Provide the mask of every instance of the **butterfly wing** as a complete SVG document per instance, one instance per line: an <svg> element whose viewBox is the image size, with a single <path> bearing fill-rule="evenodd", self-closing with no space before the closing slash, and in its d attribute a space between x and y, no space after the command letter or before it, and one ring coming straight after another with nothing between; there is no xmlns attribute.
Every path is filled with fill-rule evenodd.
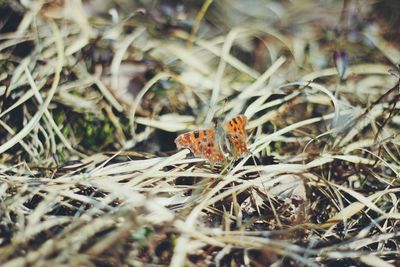
<svg viewBox="0 0 400 267"><path fill-rule="evenodd" d="M230 120L225 126L225 131L226 129L228 139L231 146L231 151L232 155L236 158L242 157L243 156L249 152L247 146L246 141L247 143L247 133L245 129L245 127L247 123L247 117L244 115L238 115Z"/></svg>
<svg viewBox="0 0 400 267"><path fill-rule="evenodd" d="M225 157L221 151L216 143L215 138L215 129L208 129L206 130L199 130L186 133L179 135L175 140L178 149L187 148L193 153L195 157L199 157L207 159L211 164L219 163L223 161Z"/></svg>

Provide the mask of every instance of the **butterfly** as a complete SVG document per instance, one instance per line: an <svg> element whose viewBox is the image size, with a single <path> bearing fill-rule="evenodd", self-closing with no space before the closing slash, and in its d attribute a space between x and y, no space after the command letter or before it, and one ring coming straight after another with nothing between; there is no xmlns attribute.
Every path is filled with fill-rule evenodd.
<svg viewBox="0 0 400 267"><path fill-rule="evenodd" d="M217 129L212 128L203 130L197 130L181 134L175 140L178 149L187 148L193 153L195 157L205 158L213 165L216 163L220 163L225 160L227 155L231 155L236 159L244 156L249 153L246 142L247 140L247 133L245 129L247 122L247 117L244 115L237 115L226 123L223 128L219 125L217 125Z"/></svg>

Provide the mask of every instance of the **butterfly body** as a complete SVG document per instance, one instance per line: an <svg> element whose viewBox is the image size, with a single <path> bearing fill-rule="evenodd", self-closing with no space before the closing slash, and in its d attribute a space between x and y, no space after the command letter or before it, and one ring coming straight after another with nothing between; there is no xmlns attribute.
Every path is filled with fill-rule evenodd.
<svg viewBox="0 0 400 267"><path fill-rule="evenodd" d="M175 140L178 149L187 148L193 153L195 157L199 157L207 159L211 164L220 163L224 161L230 155L234 158L241 158L249 152L246 144L247 138L245 127L247 123L247 118L243 115L238 115L227 122L223 128L219 124L216 129L211 128L203 130L197 130L179 135Z"/></svg>

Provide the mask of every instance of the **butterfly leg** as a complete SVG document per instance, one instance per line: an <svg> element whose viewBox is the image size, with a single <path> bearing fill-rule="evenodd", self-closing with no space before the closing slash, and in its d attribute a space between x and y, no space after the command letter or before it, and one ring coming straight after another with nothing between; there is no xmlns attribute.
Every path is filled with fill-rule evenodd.
<svg viewBox="0 0 400 267"><path fill-rule="evenodd" d="M233 168L234 159L232 158L225 158L224 162L223 163L223 168L220 173L222 174L226 174L230 172Z"/></svg>

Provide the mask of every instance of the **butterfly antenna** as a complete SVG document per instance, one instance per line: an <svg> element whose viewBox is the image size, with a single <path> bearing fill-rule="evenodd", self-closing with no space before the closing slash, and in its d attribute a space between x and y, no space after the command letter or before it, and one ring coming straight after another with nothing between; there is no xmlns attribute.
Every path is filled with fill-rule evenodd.
<svg viewBox="0 0 400 267"><path fill-rule="evenodd" d="M213 113L213 117L220 118L223 113L224 113L225 109L228 99L228 97L225 97L222 101L218 102L221 103L223 100L222 108L221 108L217 110L217 109L218 108L214 107L215 111ZM214 108L209 105L211 104L208 104L210 109Z"/></svg>
<svg viewBox="0 0 400 267"><path fill-rule="evenodd" d="M225 111L225 109L227 105L228 99L229 101L228 97L225 97L223 100L222 108L219 110L219 114L217 115L221 116L221 113L222 115Z"/></svg>
<svg viewBox="0 0 400 267"><path fill-rule="evenodd" d="M224 112L225 110L226 105L228 100L228 97L225 97L224 100L221 112Z"/></svg>

